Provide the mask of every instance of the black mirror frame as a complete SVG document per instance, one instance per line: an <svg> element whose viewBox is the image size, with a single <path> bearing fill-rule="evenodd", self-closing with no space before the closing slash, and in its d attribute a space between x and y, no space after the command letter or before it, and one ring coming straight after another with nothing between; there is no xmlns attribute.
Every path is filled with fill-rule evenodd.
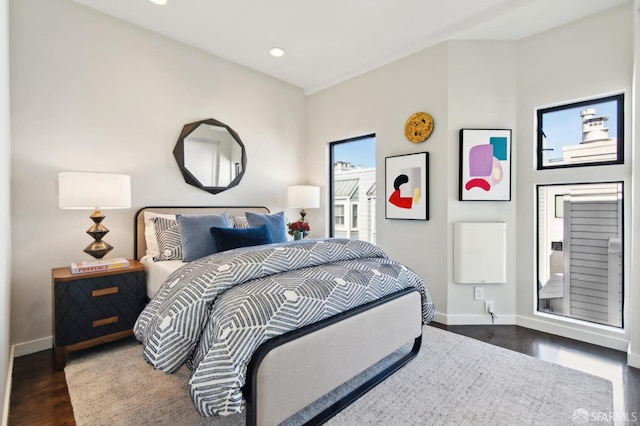
<svg viewBox="0 0 640 426"><path fill-rule="evenodd" d="M238 185L245 172L247 160L245 147L237 133L231 128L225 124L217 120L211 118L187 124L183 128L179 138L174 148L173 153L186 183L213 194L216 194ZM202 124L206 124L225 128L240 146L242 151L241 160L241 169L239 174L228 185L223 187L205 186L185 167L184 156L184 140Z"/></svg>

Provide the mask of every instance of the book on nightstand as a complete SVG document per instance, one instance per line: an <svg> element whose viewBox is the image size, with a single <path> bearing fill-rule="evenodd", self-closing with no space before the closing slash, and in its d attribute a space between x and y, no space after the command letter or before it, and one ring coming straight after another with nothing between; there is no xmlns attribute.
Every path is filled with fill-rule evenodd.
<svg viewBox="0 0 640 426"><path fill-rule="evenodd" d="M109 270L117 269L121 268L125 268L129 266L129 261L124 258L115 258L111 259L102 259L93 261L71 262L71 273L76 274Z"/></svg>

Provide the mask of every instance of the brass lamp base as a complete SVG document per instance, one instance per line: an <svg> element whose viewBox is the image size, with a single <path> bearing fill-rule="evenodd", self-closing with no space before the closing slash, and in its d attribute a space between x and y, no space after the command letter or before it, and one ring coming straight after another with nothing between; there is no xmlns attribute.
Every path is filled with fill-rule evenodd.
<svg viewBox="0 0 640 426"><path fill-rule="evenodd" d="M110 231L100 223L106 218L101 212L102 211L96 209L90 217L94 223L86 232L95 239L94 241L84 249L84 252L92 256L97 259L101 259L114 248L113 247L101 239Z"/></svg>
<svg viewBox="0 0 640 426"><path fill-rule="evenodd" d="M97 259L101 259L114 248L107 243L103 241L95 241L89 245L83 251Z"/></svg>

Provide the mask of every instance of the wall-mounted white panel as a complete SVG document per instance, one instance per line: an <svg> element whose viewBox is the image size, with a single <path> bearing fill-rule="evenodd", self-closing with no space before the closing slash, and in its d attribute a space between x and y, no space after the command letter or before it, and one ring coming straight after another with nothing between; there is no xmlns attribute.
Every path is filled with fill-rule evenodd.
<svg viewBox="0 0 640 426"><path fill-rule="evenodd" d="M506 223L470 222L455 222L454 227L454 242L453 247L454 253L453 264L454 272L453 282L463 284L494 283L506 283Z"/></svg>

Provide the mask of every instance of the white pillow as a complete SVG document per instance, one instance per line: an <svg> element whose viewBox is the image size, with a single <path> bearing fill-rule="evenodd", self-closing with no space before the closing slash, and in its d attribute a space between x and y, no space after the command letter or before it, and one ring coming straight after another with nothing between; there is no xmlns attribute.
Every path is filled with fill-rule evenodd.
<svg viewBox="0 0 640 426"><path fill-rule="evenodd" d="M157 217L161 217L167 219L171 219L176 220L175 214L163 214L146 211L144 213L145 236L146 246L146 255L152 258L160 256L160 251L155 231L155 225L152 219Z"/></svg>

